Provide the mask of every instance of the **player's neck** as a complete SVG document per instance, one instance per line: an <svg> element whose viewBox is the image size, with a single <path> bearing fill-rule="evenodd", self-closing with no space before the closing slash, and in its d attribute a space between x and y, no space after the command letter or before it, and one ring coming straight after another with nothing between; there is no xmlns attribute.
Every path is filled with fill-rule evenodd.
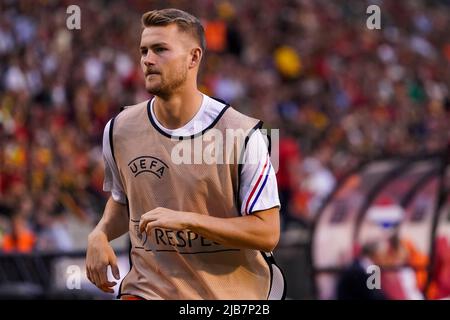
<svg viewBox="0 0 450 320"><path fill-rule="evenodd" d="M200 108L202 103L203 98L201 92L196 88L189 88L191 89L180 90L167 97L156 97L153 106L154 113L158 121L167 129L175 129L183 127L186 124L193 118Z"/></svg>

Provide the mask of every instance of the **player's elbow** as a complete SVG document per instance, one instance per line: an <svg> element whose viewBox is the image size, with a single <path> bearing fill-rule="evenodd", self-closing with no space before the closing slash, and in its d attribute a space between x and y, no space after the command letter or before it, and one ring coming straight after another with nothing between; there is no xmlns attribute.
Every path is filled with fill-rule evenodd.
<svg viewBox="0 0 450 320"><path fill-rule="evenodd" d="M266 237L264 237L264 240L260 249L261 250L265 252L270 252L274 250L278 244L280 236L279 230L275 231L272 230L272 231L268 233Z"/></svg>
<svg viewBox="0 0 450 320"><path fill-rule="evenodd" d="M280 238L280 227L279 212L277 207L270 209L254 213L255 217L260 219L259 230L263 231L260 234L259 238L261 246L259 249L265 252L270 252L274 250L278 243Z"/></svg>

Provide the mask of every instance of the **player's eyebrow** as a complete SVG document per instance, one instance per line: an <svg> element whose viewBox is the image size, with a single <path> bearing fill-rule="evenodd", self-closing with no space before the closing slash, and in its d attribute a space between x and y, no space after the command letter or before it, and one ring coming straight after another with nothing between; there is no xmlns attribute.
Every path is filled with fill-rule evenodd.
<svg viewBox="0 0 450 320"><path fill-rule="evenodd" d="M156 42L158 43L154 43L148 46L141 44L140 47L141 50L144 49L158 47L162 46L166 46L169 45L165 42Z"/></svg>

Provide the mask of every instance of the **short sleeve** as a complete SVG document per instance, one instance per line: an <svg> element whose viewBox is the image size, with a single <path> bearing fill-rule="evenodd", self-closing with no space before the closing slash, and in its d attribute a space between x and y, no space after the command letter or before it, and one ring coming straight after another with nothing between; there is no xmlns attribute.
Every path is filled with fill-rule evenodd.
<svg viewBox="0 0 450 320"><path fill-rule="evenodd" d="M271 162L267 144L260 130L256 130L250 137L247 143L243 158L242 169L240 175L241 180L239 193L241 201L241 206L240 210L242 215L250 214L256 211L264 210L280 206L276 176Z"/></svg>
<svg viewBox="0 0 450 320"><path fill-rule="evenodd" d="M117 166L113 156L112 151L110 137L111 137L110 132L112 128L113 119L106 124L103 135L103 145L102 149L103 153L103 158L105 167L103 189L106 192L111 192L112 198L117 202L124 204L126 204L126 195L124 191L123 185L121 181Z"/></svg>

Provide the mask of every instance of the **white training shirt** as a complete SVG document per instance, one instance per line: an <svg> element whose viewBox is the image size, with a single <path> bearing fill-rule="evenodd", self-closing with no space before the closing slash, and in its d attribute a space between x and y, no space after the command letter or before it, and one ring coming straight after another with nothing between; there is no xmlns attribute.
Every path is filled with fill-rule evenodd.
<svg viewBox="0 0 450 320"><path fill-rule="evenodd" d="M269 209L280 205L277 185L275 173L269 157L267 146L261 132L258 130L251 135L244 153L244 159L241 172L241 181L239 194L242 205L240 210L242 215L251 213L257 211ZM167 134L174 136L189 136L199 133L212 124L225 106L225 105L203 94L202 104L199 110L196 114L187 124L180 128L174 129L166 129L157 119L153 110L154 98L151 102L151 116L158 127ZM110 122L108 122L104 129L103 142L103 155L105 166L105 176L103 190L111 193L114 200L122 204L126 204L126 196L118 171L117 167L112 155L109 138L109 132Z"/></svg>

